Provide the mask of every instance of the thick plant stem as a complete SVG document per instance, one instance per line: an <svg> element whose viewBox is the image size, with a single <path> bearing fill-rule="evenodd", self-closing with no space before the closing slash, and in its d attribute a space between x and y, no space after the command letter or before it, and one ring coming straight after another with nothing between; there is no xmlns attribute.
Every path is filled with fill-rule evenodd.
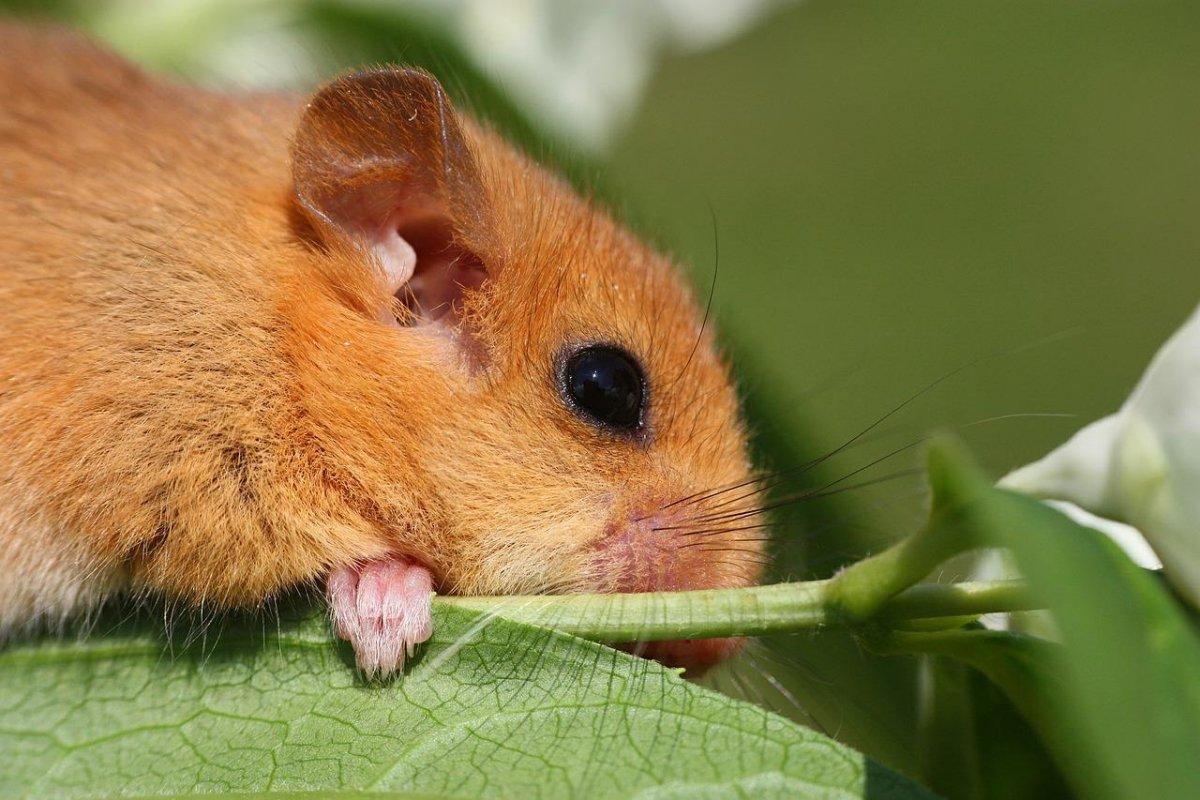
<svg viewBox="0 0 1200 800"><path fill-rule="evenodd" d="M838 579L730 589L666 593L481 597L438 597L435 603L495 615L518 622L552 628L584 638L608 642L644 641L765 635L800 631L852 622L854 618L846 615L832 593ZM1036 607L1021 580L916 586L897 595L880 607L878 619L887 622L974 616L978 614L1027 610Z"/></svg>
<svg viewBox="0 0 1200 800"><path fill-rule="evenodd" d="M838 610L854 620L864 620L876 614L890 598L915 585L939 565L967 548L961 537L948 525L931 524L924 529L881 552L851 565L830 580L829 599Z"/></svg>
<svg viewBox="0 0 1200 800"><path fill-rule="evenodd" d="M928 468L932 500L929 519L925 527L881 552L851 565L831 579L828 594L831 604L852 622L865 620L874 616L893 597L915 585L946 561L961 553L990 544L979 538L972 527L961 523L962 512L991 487L970 466L969 460L953 440L938 440L929 447Z"/></svg>

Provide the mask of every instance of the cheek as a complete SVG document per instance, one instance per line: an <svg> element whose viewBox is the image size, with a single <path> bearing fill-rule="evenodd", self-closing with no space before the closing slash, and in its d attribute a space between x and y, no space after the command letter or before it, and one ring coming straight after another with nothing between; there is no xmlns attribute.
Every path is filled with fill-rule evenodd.
<svg viewBox="0 0 1200 800"><path fill-rule="evenodd" d="M461 594L534 594L576 592L588 589L585 579L590 544L603 529L606 510L597 493L584 493L572 484L541 471L522 472L517 468L503 471L507 477L473 489L465 488L448 500L445 546L454 554L445 559L445 591Z"/></svg>
<svg viewBox="0 0 1200 800"><path fill-rule="evenodd" d="M516 530L467 542L447 570L445 591L455 594L488 596L572 593L584 591L588 588L582 578L586 571L586 557L573 539L576 534L553 536L549 535L521 536Z"/></svg>

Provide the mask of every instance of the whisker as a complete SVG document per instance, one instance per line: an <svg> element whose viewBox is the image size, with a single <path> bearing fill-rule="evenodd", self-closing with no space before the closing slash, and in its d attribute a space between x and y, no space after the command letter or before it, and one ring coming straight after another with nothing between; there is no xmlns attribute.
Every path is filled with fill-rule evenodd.
<svg viewBox="0 0 1200 800"><path fill-rule="evenodd" d="M681 545L676 549L687 549L711 542L711 538L725 534L739 533L772 528L776 527L774 522L768 522L732 527L719 527L694 530L684 526L659 526L651 530L685 530L679 537L705 537L695 542ZM796 497L783 499L777 506L813 499L817 499L839 493L875 485L902 477L921 473L920 469L908 469L877 478L824 492L807 493ZM730 541L763 542L775 541L775 537L765 536L756 538L744 537L736 538ZM736 518L729 521L737 522ZM759 513L756 509L753 513Z"/></svg>
<svg viewBox="0 0 1200 800"><path fill-rule="evenodd" d="M922 470L904 470L880 479L864 482L830 492L805 492L785 499L783 503L788 504L805 499L819 499L853 489L860 488L893 479L919 473ZM985 418L957 426L960 430L1004 420L1026 418L1076 418L1076 414L1060 412L1017 412ZM780 481L773 484L764 485L755 490L737 498L713 506L708 510L714 510L741 500L747 500L764 493L779 485ZM740 488L762 478L757 478L742 482L733 488ZM709 517L696 517L694 521L707 521ZM926 437L908 446L914 446L928 439ZM673 527L660 527L655 530L669 530ZM774 476L782 475L785 471L775 472ZM714 494L714 496L730 490L725 489ZM778 504L768 508L778 508ZM675 526L681 528L687 526Z"/></svg>
<svg viewBox="0 0 1200 800"><path fill-rule="evenodd" d="M772 527L774 523L768 522L764 522L758 524L728 528L723 527L695 530L691 530L678 535L681 537L704 536L710 536L725 533L731 533Z"/></svg>
<svg viewBox="0 0 1200 800"><path fill-rule="evenodd" d="M794 467L777 472L776 477L797 472L802 472L816 467L842 452L919 398L951 378L982 360L976 359L953 369L939 377L905 399L857 433L838 446L824 454ZM661 508L668 508L681 502L677 501ZM918 441L924 441L929 437L925 437Z"/></svg>
<svg viewBox="0 0 1200 800"><path fill-rule="evenodd" d="M657 513L681 504L689 505L709 499L729 491L734 491L761 480L768 480L781 474L785 471L778 471L766 477L760 475L728 485L723 488L719 487L715 489L703 490L681 498L659 507L657 511L652 513ZM648 514L634 520L635 522L643 520L654 514Z"/></svg>
<svg viewBox="0 0 1200 800"><path fill-rule="evenodd" d="M821 491L798 499L820 499L898 479L925 474L924 468L911 468L892 473L879 479L870 480L843 487L839 487L825 491ZM795 500L787 500L789 504Z"/></svg>
<svg viewBox="0 0 1200 800"><path fill-rule="evenodd" d="M920 469L913 468L899 471L878 478L829 491L843 481L877 465L882 462L927 441L931 437L922 438L894 450L820 487L753 509L694 518L693 522L705 523L731 521L751 515L784 507L806 500L812 500L885 482L919 473Z"/></svg>
<svg viewBox="0 0 1200 800"><path fill-rule="evenodd" d="M675 379L668 388L672 387L681 379L692 362L702 340L710 317L719 270L719 231L716 218L715 210L710 204L709 209L712 221L714 252L714 261L713 272L702 322L696 340L688 357Z"/></svg>
<svg viewBox="0 0 1200 800"><path fill-rule="evenodd" d="M750 497L763 493L783 483L780 479L812 464L811 461L795 467L776 470L765 470L757 472L753 477L711 489L703 490L681 497L660 507L659 511L679 505L690 505L712 499L722 494L740 489L757 482L764 484L745 496ZM854 444L860 445L890 437L903 431L894 430L871 437L864 437ZM653 515L648 514L633 520L640 521ZM735 502L743 497L728 502ZM723 502L719 507L728 504Z"/></svg>
<svg viewBox="0 0 1200 800"><path fill-rule="evenodd" d="M1077 418L1078 414L1063 412L1015 412L1013 413L998 415L963 424L957 427L962 429L974 427L994 422L1012 419L1041 418L1049 418L1072 419Z"/></svg>
<svg viewBox="0 0 1200 800"><path fill-rule="evenodd" d="M732 543L764 543L773 541L773 537L763 536L761 537L738 537L722 541ZM678 547L677 550L699 547L703 551L707 550L706 546L712 543L703 541L692 542Z"/></svg>
<svg viewBox="0 0 1200 800"><path fill-rule="evenodd" d="M775 481L778 486L782 477L805 472L825 462L863 440L867 434L911 404L946 381L964 371L990 359L1019 353L1076 334L1077 330L1069 329L1023 346L981 356L952 369L909 396L847 440L826 453L795 466L763 474L722 487L702 491L680 498L660 507L659 511L682 505L690 505L712 499L722 494L762 481ZM1024 417L1049 417L1072 416L1051 412L1030 412L1024 413L1001 415L967 424L961 427L970 427L999 420ZM729 504L746 498L740 497L720 505ZM767 489L763 488L748 496L753 496ZM634 521L640 521L651 515L649 514Z"/></svg>
<svg viewBox="0 0 1200 800"><path fill-rule="evenodd" d="M700 553L738 553L750 558L766 561L770 560L767 554L762 552L760 548L754 547L715 547L709 545L700 547ZM696 542L702 544L702 542Z"/></svg>
<svg viewBox="0 0 1200 800"><path fill-rule="evenodd" d="M769 708L765 698L762 693L757 687L744 681L739 673L736 669L731 668L728 673L733 682L739 689L743 697L748 700L756 701L759 706L764 709Z"/></svg>
<svg viewBox="0 0 1200 800"><path fill-rule="evenodd" d="M794 708L812 726L824 733L829 733L811 713L781 681L761 666L748 647L743 652L742 657L748 665L758 673L760 677L786 701L788 705ZM766 650L761 643L755 643L757 648ZM769 650L766 655L770 655Z"/></svg>

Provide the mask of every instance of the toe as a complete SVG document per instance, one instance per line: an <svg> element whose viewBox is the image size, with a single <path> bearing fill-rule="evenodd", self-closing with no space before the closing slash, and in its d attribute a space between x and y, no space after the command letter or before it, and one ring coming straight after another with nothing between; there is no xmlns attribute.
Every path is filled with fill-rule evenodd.
<svg viewBox="0 0 1200 800"><path fill-rule="evenodd" d="M332 618L339 636L350 641L354 647L359 668L368 677L386 676L403 668L406 657L411 657L417 645L428 639L432 632L431 607L432 577L428 569L410 560L397 558L334 570L330 575L327 583Z"/></svg>
<svg viewBox="0 0 1200 800"><path fill-rule="evenodd" d="M341 639L351 640L357 628L357 603L358 571L353 567L339 567L332 571L327 580L326 592L331 616L337 634Z"/></svg>

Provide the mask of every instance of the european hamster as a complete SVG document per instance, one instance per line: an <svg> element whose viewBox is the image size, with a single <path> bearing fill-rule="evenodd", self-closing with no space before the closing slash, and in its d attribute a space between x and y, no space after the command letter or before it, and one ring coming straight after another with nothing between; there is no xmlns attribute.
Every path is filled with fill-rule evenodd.
<svg viewBox="0 0 1200 800"><path fill-rule="evenodd" d="M757 581L763 549L757 496L735 389L701 310L675 266L483 125L453 109L435 79L420 70L381 68L344 75L306 98L272 94L223 94L160 81L73 33L0 24L0 529L0 635L78 614L121 592L150 592L205 608L253 607L297 584L325 585L334 624L368 674L390 674L430 632L429 591L474 595L733 588ZM733 652L736 641L656 643L647 652L673 665L702 666Z"/></svg>

